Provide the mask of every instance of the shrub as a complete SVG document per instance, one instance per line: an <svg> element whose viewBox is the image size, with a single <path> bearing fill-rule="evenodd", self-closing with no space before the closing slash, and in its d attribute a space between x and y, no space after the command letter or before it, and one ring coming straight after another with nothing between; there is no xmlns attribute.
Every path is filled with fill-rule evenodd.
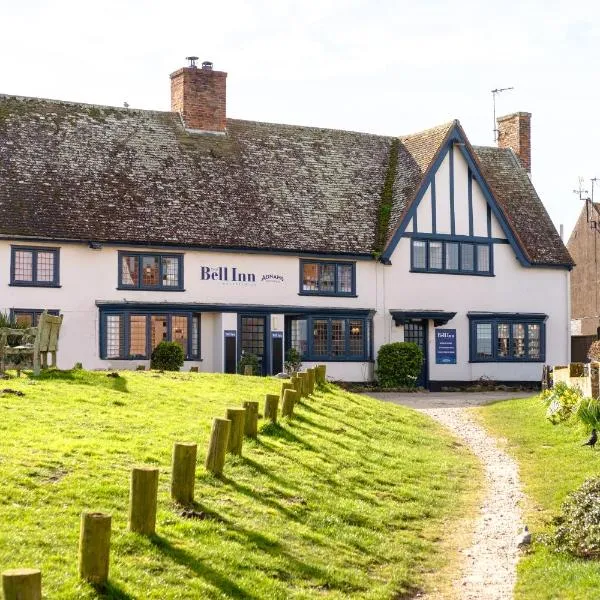
<svg viewBox="0 0 600 600"><path fill-rule="evenodd" d="M586 480L579 489L569 494L562 507L562 515L556 519L557 526L555 534L555 542L558 549L567 551L579 557L590 558L600 556L600 476Z"/></svg>
<svg viewBox="0 0 600 600"><path fill-rule="evenodd" d="M589 359L595 362L600 362L600 340L595 340L590 346L588 350L588 354L587 355Z"/></svg>
<svg viewBox="0 0 600 600"><path fill-rule="evenodd" d="M178 371L183 366L185 357L184 351L178 343L164 341L159 343L153 351L151 357L151 369L170 371Z"/></svg>
<svg viewBox="0 0 600 600"><path fill-rule="evenodd" d="M376 372L378 383L383 387L395 387L414 386L423 364L423 353L417 344L410 342L399 342L395 343L385 344L380 347L377 358L377 367Z"/></svg>
<svg viewBox="0 0 600 600"><path fill-rule="evenodd" d="M252 367L252 375L259 375L260 373L258 356L252 353L244 352L241 357L238 368L238 372L241 374L245 374L245 367L248 365Z"/></svg>
<svg viewBox="0 0 600 600"><path fill-rule="evenodd" d="M600 402L598 399L590 398L583 398L580 402L576 409L576 415L579 421L588 427L600 430Z"/></svg>
<svg viewBox="0 0 600 600"><path fill-rule="evenodd" d="M541 399L547 406L546 417L551 423L556 424L564 422L577 412L583 398L582 392L577 388L571 387L563 382L559 382L551 389L544 391L541 395Z"/></svg>
<svg viewBox="0 0 600 600"><path fill-rule="evenodd" d="M284 364L284 367L287 374L290 375L300 370L302 366L301 356L299 352L294 348L290 348L286 354L286 360Z"/></svg>

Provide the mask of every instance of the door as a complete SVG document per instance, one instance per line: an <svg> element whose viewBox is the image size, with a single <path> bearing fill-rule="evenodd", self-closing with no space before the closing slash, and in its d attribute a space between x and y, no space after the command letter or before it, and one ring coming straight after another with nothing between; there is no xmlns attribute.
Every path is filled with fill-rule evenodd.
<svg viewBox="0 0 600 600"><path fill-rule="evenodd" d="M404 342L412 342L418 345L422 350L424 359L420 375L417 379L416 386L427 387L428 358L427 345L427 320L415 320L404 325Z"/></svg>
<svg viewBox="0 0 600 600"><path fill-rule="evenodd" d="M259 373L263 375L267 375L268 363L268 358L266 344L267 325L265 316L246 316L242 315L240 318L240 354L247 353L252 353L258 357L259 367Z"/></svg>

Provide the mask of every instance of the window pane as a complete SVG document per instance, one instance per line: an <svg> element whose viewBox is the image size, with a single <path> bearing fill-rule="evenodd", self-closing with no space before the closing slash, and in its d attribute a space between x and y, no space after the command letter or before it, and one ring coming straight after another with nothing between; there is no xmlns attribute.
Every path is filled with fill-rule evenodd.
<svg viewBox="0 0 600 600"><path fill-rule="evenodd" d="M443 247L442 242L437 242L431 241L429 244L429 269L442 269L443 265L442 258L442 249Z"/></svg>
<svg viewBox="0 0 600 600"><path fill-rule="evenodd" d="M320 271L319 290L323 292L335 292L335 272L336 264L320 264Z"/></svg>
<svg viewBox="0 0 600 600"><path fill-rule="evenodd" d="M459 247L458 243L447 242L445 246L446 248L446 270L459 270Z"/></svg>
<svg viewBox="0 0 600 600"><path fill-rule="evenodd" d="M179 257L163 257L162 262L163 286L168 287L177 287L179 284Z"/></svg>
<svg viewBox="0 0 600 600"><path fill-rule="evenodd" d="M354 356L363 355L364 347L364 322L361 320L351 320L349 324L349 353Z"/></svg>
<svg viewBox="0 0 600 600"><path fill-rule="evenodd" d="M295 319L291 321L291 347L297 350L297 351L302 357L306 356L308 347L307 340L307 319Z"/></svg>
<svg viewBox="0 0 600 600"><path fill-rule="evenodd" d="M426 242L422 241L415 240L413 243L413 269L426 269Z"/></svg>
<svg viewBox="0 0 600 600"><path fill-rule="evenodd" d="M525 356L525 328L524 324L516 323L512 325L513 351L513 356L516 358L521 358Z"/></svg>
<svg viewBox="0 0 600 600"><path fill-rule="evenodd" d="M477 245L477 270L480 272L490 272L489 246L485 245Z"/></svg>
<svg viewBox="0 0 600 600"><path fill-rule="evenodd" d="M474 248L473 244L461 244L461 269L465 271L474 271Z"/></svg>
<svg viewBox="0 0 600 600"><path fill-rule="evenodd" d="M186 357L188 354L188 316L174 315L171 318L171 341L178 343L182 348Z"/></svg>
<svg viewBox="0 0 600 600"><path fill-rule="evenodd" d="M331 323L331 352L332 356L337 357L342 356L346 353L345 350L346 345L345 340L346 320L337 319L333 319Z"/></svg>
<svg viewBox="0 0 600 600"><path fill-rule="evenodd" d="M147 320L145 315L130 315L130 341L129 356L136 356L145 357L147 352L146 347L146 324Z"/></svg>
<svg viewBox="0 0 600 600"><path fill-rule="evenodd" d="M107 315L106 320L106 354L107 358L119 358L121 355L122 334L121 319L121 315Z"/></svg>
<svg viewBox="0 0 600 600"><path fill-rule="evenodd" d="M194 357L200 357L200 323L201 315L197 314L192 316L192 328L191 351L191 355Z"/></svg>
<svg viewBox="0 0 600 600"><path fill-rule="evenodd" d="M313 353L320 356L327 355L328 337L328 320L313 320Z"/></svg>
<svg viewBox="0 0 600 600"><path fill-rule="evenodd" d="M157 256L142 256L142 286L159 286L159 262Z"/></svg>
<svg viewBox="0 0 600 600"><path fill-rule="evenodd" d="M318 291L318 279L319 265L315 263L303 263L303 270L302 291Z"/></svg>
<svg viewBox="0 0 600 600"><path fill-rule="evenodd" d="M539 324L528 324L528 354L529 358L539 359L541 355L540 327Z"/></svg>
<svg viewBox="0 0 600 600"><path fill-rule="evenodd" d="M163 316L151 315L151 351L161 342L167 340L167 317Z"/></svg>
<svg viewBox="0 0 600 600"><path fill-rule="evenodd" d="M29 282L33 281L33 255L32 251L18 250L14 252L14 277L15 281L25 281Z"/></svg>
<svg viewBox="0 0 600 600"><path fill-rule="evenodd" d="M138 286L138 256L122 256L122 261L121 265L122 273L122 279L121 283L124 285L131 285Z"/></svg>
<svg viewBox="0 0 600 600"><path fill-rule="evenodd" d="M37 282L54 282L54 266L55 252L46 252L42 251L37 253Z"/></svg>
<svg viewBox="0 0 600 600"><path fill-rule="evenodd" d="M339 264L341 265L337 265L337 293L352 293L352 277L353 269L352 265Z"/></svg>
<svg viewBox="0 0 600 600"><path fill-rule="evenodd" d="M33 313L24 312L20 312L14 311L14 320L17 325L24 327L30 327L35 326L34 317Z"/></svg>
<svg viewBox="0 0 600 600"><path fill-rule="evenodd" d="M481 323L476 325L476 357L482 359L487 359L492 357L492 323Z"/></svg>
<svg viewBox="0 0 600 600"><path fill-rule="evenodd" d="M510 341L510 326L507 324L498 324L498 343L497 347L498 351L498 357L509 357Z"/></svg>

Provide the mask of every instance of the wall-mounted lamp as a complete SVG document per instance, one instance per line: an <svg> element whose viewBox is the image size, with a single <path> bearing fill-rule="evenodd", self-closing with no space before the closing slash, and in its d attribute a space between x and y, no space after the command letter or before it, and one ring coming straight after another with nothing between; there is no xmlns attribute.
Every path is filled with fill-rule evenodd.
<svg viewBox="0 0 600 600"><path fill-rule="evenodd" d="M96 250L102 249L102 243L95 241L89 241L88 245L89 247L90 248Z"/></svg>

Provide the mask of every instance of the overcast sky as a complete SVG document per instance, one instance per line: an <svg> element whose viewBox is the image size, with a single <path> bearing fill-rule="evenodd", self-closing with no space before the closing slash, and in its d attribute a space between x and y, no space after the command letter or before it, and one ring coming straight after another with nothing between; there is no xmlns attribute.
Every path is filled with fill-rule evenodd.
<svg viewBox="0 0 600 600"><path fill-rule="evenodd" d="M192 54L214 62L215 69L228 71L228 117L346 129L391 135L409 134L458 117L472 144L493 145L492 88L515 87L497 99L497 115L524 110L532 113L532 171L534 183L557 228L563 222L568 236L582 205L573 192L581 175L589 192L591 177L600 176L600 158L597 151L600 132L600 3L579 1L439 1L347 0L259 1L105 0L101 3L76 1L0 0L0 93L34 96L121 106L125 100L134 108L170 110L169 73L186 64L184 57Z"/></svg>

